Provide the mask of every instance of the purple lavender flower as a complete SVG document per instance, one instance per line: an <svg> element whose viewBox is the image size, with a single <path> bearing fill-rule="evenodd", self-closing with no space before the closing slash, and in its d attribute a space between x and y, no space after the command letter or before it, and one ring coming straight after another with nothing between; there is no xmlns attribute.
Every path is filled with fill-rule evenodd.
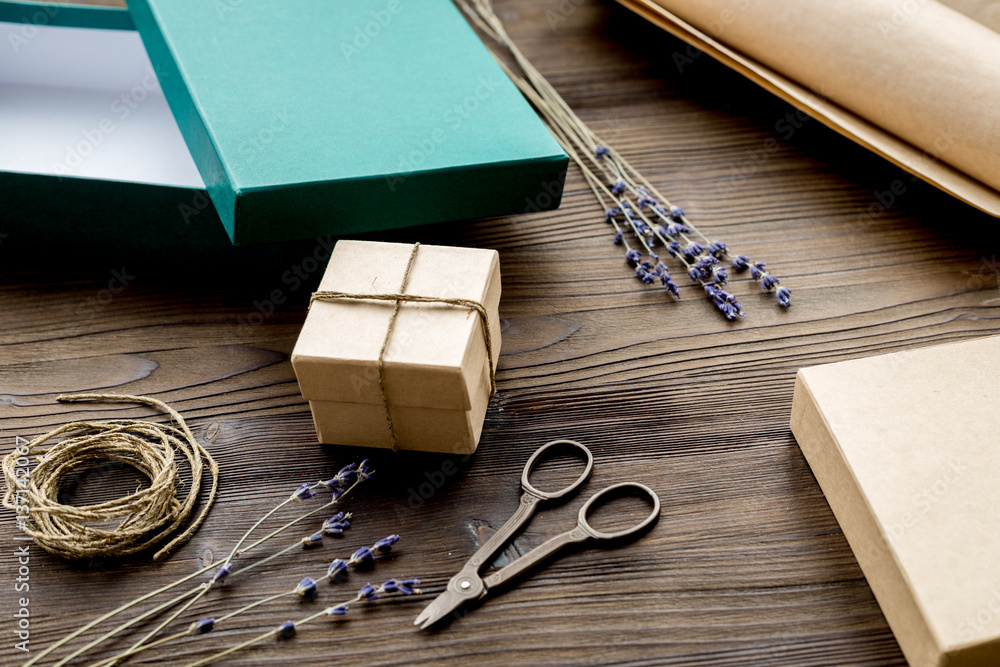
<svg viewBox="0 0 1000 667"><path fill-rule="evenodd" d="M780 284L780 280L776 277L769 273L765 273L762 278L760 283L762 288L769 291L775 287Z"/></svg>
<svg viewBox="0 0 1000 667"><path fill-rule="evenodd" d="M348 563L343 560L338 558L331 562L328 568L328 578L332 581L342 581L347 575Z"/></svg>
<svg viewBox="0 0 1000 667"><path fill-rule="evenodd" d="M724 285L728 283L728 273L725 267L720 265L713 267L712 272L712 277L717 284Z"/></svg>
<svg viewBox="0 0 1000 667"><path fill-rule="evenodd" d="M189 634L205 634L213 630L215 621L214 618L209 617L198 620L190 625L189 630Z"/></svg>
<svg viewBox="0 0 1000 667"><path fill-rule="evenodd" d="M786 308L790 306L790 300L791 292L788 288L784 287L779 287L776 291L776 297L779 305Z"/></svg>
<svg viewBox="0 0 1000 667"><path fill-rule="evenodd" d="M738 272L742 272L749 268L750 264L749 258L743 255L739 255L733 259L732 264L734 270Z"/></svg>
<svg viewBox="0 0 1000 667"><path fill-rule="evenodd" d="M375 471L368 464L368 459L364 459L358 466L357 471L357 476L359 481L365 481L369 479L373 476Z"/></svg>
<svg viewBox="0 0 1000 667"><path fill-rule="evenodd" d="M613 183L610 189L612 193L617 196L625 192L626 188L626 185L623 179L619 179Z"/></svg>
<svg viewBox="0 0 1000 667"><path fill-rule="evenodd" d="M719 242L712 242L707 249L708 253L712 255L717 257L727 252L727 247L725 243Z"/></svg>
<svg viewBox="0 0 1000 667"><path fill-rule="evenodd" d="M319 532L305 537L301 539L303 546L308 548L318 546L322 544L323 537L323 533Z"/></svg>
<svg viewBox="0 0 1000 667"><path fill-rule="evenodd" d="M668 247L668 252L672 257L676 257L680 251L680 244L676 241L672 241Z"/></svg>
<svg viewBox="0 0 1000 667"><path fill-rule="evenodd" d="M327 614L333 616L342 616L348 614L348 607L342 604L337 606L328 608L326 611Z"/></svg>
<svg viewBox="0 0 1000 667"><path fill-rule="evenodd" d="M617 245L621 245L623 241L623 235L621 231L617 231L614 236L614 243Z"/></svg>
<svg viewBox="0 0 1000 667"><path fill-rule="evenodd" d="M337 536L342 535L344 531L350 527L350 522L346 520L335 520L336 516L323 522L323 533L333 536Z"/></svg>
<svg viewBox="0 0 1000 667"><path fill-rule="evenodd" d="M391 579L384 582L381 586L382 591L390 594L400 592L399 583L396 579Z"/></svg>
<svg viewBox="0 0 1000 667"><path fill-rule="evenodd" d="M713 302L727 320L732 321L743 315L741 306L732 294L720 289L713 283L707 283L704 288L707 295Z"/></svg>
<svg viewBox="0 0 1000 667"><path fill-rule="evenodd" d="M364 566L371 565L374 561L374 555L371 549L367 547L361 547L353 554L349 560L349 564L356 566Z"/></svg>
<svg viewBox="0 0 1000 667"><path fill-rule="evenodd" d="M376 588L370 583L367 583L359 590L357 600L375 600L379 599Z"/></svg>
<svg viewBox="0 0 1000 667"><path fill-rule="evenodd" d="M282 639L289 639L293 637L296 633L296 628L294 622L290 621L287 621L279 626L278 631L279 637Z"/></svg>
<svg viewBox="0 0 1000 667"><path fill-rule="evenodd" d="M316 581L309 577L304 577L294 591L301 597L305 599L310 600L317 594L317 586Z"/></svg>
<svg viewBox="0 0 1000 667"><path fill-rule="evenodd" d="M691 261L698 257L705 249L703 245L697 242L692 242L681 250L688 261Z"/></svg>
<svg viewBox="0 0 1000 667"><path fill-rule="evenodd" d="M595 156L597 159L601 159L605 157L610 155L610 149L606 146L601 145L596 147L595 152Z"/></svg>
<svg viewBox="0 0 1000 667"><path fill-rule="evenodd" d="M750 267L751 273L751 277L755 280L759 280L766 273L765 268L766 264L763 262L756 262Z"/></svg>
<svg viewBox="0 0 1000 667"><path fill-rule="evenodd" d="M647 270L641 266L635 268L635 274L638 280L642 281L645 284L652 284L655 280L655 275Z"/></svg>
<svg viewBox="0 0 1000 667"><path fill-rule="evenodd" d="M710 255L703 256L694 264L689 269L689 276L693 282L712 280L715 266L719 263L718 259Z"/></svg>
<svg viewBox="0 0 1000 667"><path fill-rule="evenodd" d="M419 588L417 588L420 584L419 579L412 578L410 579L405 579L399 582L398 583L400 592L404 595L409 595L420 592Z"/></svg>
<svg viewBox="0 0 1000 667"><path fill-rule="evenodd" d="M638 265L641 260L641 254L638 250L630 249L625 256L626 261L629 265L634 267Z"/></svg>
<svg viewBox="0 0 1000 667"><path fill-rule="evenodd" d="M661 276L661 281L668 292L672 294L675 298L680 298L678 286L674 283L669 275L665 274Z"/></svg>
<svg viewBox="0 0 1000 667"><path fill-rule="evenodd" d="M640 209L645 208L648 206L654 206L658 203L654 198L644 195L640 195L637 199L637 204Z"/></svg>
<svg viewBox="0 0 1000 667"><path fill-rule="evenodd" d="M233 565L231 562L227 562L215 573L211 581L213 583L224 583L226 579L231 572Z"/></svg>
<svg viewBox="0 0 1000 667"><path fill-rule="evenodd" d="M332 495L331 502L335 502L346 492L346 488L337 487L333 487L335 488L330 489Z"/></svg>
<svg viewBox="0 0 1000 667"><path fill-rule="evenodd" d="M313 486L307 482L298 487L292 494L292 500L299 502L316 496L318 494L310 488Z"/></svg>
<svg viewBox="0 0 1000 667"><path fill-rule="evenodd" d="M605 217L608 222L613 218L617 218L618 216L622 214L622 210L618 206L614 206L605 210Z"/></svg>
<svg viewBox="0 0 1000 667"><path fill-rule="evenodd" d="M357 464L351 463L344 467L331 479L322 483L329 491L333 492L337 489L341 489L349 487L357 480Z"/></svg>
<svg viewBox="0 0 1000 667"><path fill-rule="evenodd" d="M685 211L681 208L675 205L671 205L669 212L670 216L676 220L678 220L683 216L685 216Z"/></svg>
<svg viewBox="0 0 1000 667"><path fill-rule="evenodd" d="M385 553L391 551L393 546L400 540L400 536L397 533L378 540L373 546L373 550L381 553Z"/></svg>

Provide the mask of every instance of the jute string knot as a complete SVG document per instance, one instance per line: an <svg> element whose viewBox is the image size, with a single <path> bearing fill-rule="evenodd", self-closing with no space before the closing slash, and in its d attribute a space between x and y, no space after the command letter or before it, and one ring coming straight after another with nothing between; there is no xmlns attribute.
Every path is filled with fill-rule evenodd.
<svg viewBox="0 0 1000 667"><path fill-rule="evenodd" d="M309 307L316 301L330 302L341 299L390 301L394 303L377 361L377 373L380 391L393 451L398 451L398 439L393 423L385 385L384 368L384 358L401 304L405 302L416 303L436 303L468 308L476 312L479 316L484 337L489 368L490 388L490 398L496 393L495 368L493 357L493 344L487 310L483 304L475 300L460 298L433 297L405 294L420 243L415 242L398 293L386 294L352 293L337 291L316 291L311 296Z"/></svg>
<svg viewBox="0 0 1000 667"><path fill-rule="evenodd" d="M66 424L17 447L3 459L2 466L6 484L3 506L18 513L18 526L48 552L72 559L128 555L142 551L163 541L175 533L192 513L201 488L206 464L212 480L209 496L202 510L183 532L175 536L153 555L155 561L190 537L202 523L213 503L217 492L219 468L213 458L197 441L181 415L161 401L147 397L111 394L58 395L59 402L92 401L138 403L155 407L170 415L177 426L139 420L79 421ZM59 503L60 483L68 475L101 459L128 464L150 479L150 486L118 499L78 507ZM179 473L177 452L186 459L190 469L191 483L186 485ZM37 456L38 464L24 475L30 457ZM52 444L45 443L62 434L75 434ZM188 488L182 500L176 493L182 485Z"/></svg>

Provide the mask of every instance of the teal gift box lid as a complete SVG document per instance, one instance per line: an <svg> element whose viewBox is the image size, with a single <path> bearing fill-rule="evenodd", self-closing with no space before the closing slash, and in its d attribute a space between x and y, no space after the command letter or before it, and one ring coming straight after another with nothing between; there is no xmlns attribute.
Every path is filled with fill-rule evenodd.
<svg viewBox="0 0 1000 667"><path fill-rule="evenodd" d="M425 223L557 208L569 159L450 0L130 0L129 8L176 121L232 242L242 244L394 228Z"/></svg>

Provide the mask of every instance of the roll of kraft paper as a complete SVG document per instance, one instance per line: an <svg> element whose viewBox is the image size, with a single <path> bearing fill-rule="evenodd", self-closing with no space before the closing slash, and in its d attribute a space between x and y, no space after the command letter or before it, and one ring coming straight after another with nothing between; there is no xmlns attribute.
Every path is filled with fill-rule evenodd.
<svg viewBox="0 0 1000 667"><path fill-rule="evenodd" d="M844 134L947 191L992 214L1000 216L1000 32L1000 12L995 4L976 0L841 0L832 4L797 0L618 0L634 10L722 60Z"/></svg>

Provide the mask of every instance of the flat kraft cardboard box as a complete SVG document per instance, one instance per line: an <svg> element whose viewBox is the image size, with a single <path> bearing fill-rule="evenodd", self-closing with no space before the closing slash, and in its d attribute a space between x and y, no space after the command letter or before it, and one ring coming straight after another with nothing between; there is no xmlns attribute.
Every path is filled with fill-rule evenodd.
<svg viewBox="0 0 1000 667"><path fill-rule="evenodd" d="M915 667L958 667L1000 665L1000 451L1000 336L803 369L798 372L790 426L822 489L909 663Z"/></svg>

